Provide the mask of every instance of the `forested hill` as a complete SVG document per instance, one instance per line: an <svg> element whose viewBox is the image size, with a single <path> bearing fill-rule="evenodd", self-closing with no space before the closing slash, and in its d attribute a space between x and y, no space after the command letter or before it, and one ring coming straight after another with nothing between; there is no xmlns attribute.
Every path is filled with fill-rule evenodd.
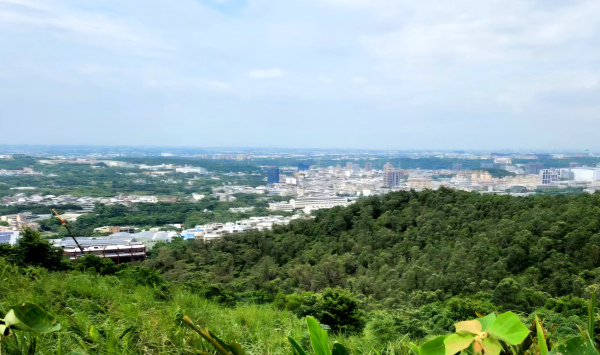
<svg viewBox="0 0 600 355"><path fill-rule="evenodd" d="M300 291L320 291L329 287L342 287L361 297L371 296L372 301L391 307L407 304L420 305L448 299L456 295L488 295L496 305L527 311L545 305L547 298L568 295L583 297L600 281L600 195L546 196L520 197L485 195L445 189L435 191L411 192L396 192L361 200L349 207L320 210L314 219L302 220L266 233L250 233L226 237L219 241L207 244L178 242L162 249L149 261L150 265L163 271L166 278L173 280L208 280L236 292L259 290L289 294Z"/></svg>

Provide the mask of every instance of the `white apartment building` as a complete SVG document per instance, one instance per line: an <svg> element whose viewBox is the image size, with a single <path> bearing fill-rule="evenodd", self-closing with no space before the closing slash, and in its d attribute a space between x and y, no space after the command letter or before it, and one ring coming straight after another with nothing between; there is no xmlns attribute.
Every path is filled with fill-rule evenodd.
<svg viewBox="0 0 600 355"><path fill-rule="evenodd" d="M7 243L11 245L15 245L17 243L21 236L20 235L20 231L16 230L11 229L13 228L0 226L0 244Z"/></svg>
<svg viewBox="0 0 600 355"><path fill-rule="evenodd" d="M276 211L290 211L309 208L310 210L315 209L330 208L338 206L348 206L350 203L347 198L343 197L333 196L321 196L317 197L307 197L292 199L287 203L279 202L281 203L269 203L269 210Z"/></svg>
<svg viewBox="0 0 600 355"><path fill-rule="evenodd" d="M558 170L556 169L541 169L539 175L539 183L543 185L547 185L552 183L553 182L558 181Z"/></svg>
<svg viewBox="0 0 600 355"><path fill-rule="evenodd" d="M175 169L176 172L179 173L191 173L202 174L206 174L208 173L207 169L200 167L191 167L185 166L187 167L180 167Z"/></svg>
<svg viewBox="0 0 600 355"><path fill-rule="evenodd" d="M573 175L573 180L578 181L599 181L600 179L600 168L579 167L577 168L570 169Z"/></svg>

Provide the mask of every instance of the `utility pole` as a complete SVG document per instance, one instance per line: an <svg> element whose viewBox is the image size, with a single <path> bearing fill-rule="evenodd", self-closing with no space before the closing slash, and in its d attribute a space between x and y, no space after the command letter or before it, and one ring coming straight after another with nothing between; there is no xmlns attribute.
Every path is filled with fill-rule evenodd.
<svg viewBox="0 0 600 355"><path fill-rule="evenodd" d="M82 256L84 255L84 251L83 249L78 242L75 237L72 233L70 229L66 224L66 221L61 218L58 213L55 209L52 209L52 211L56 216L56 217L60 219L62 224L67 230L69 234L69 236L73 239L77 246L80 250L82 254Z"/></svg>

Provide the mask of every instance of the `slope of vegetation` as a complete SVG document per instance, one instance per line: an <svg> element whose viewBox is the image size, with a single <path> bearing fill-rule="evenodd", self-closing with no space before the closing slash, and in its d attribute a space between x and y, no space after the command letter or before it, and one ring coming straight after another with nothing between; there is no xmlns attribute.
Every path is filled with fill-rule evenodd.
<svg viewBox="0 0 600 355"><path fill-rule="evenodd" d="M156 246L143 265L117 265L90 255L73 263L60 258L61 251L51 247L38 233L27 230L18 246L0 245L0 319L15 305L31 301L58 317L62 330L39 338L38 353L125 354L158 353L188 354L207 346L186 324L184 316L223 339L240 343L248 354L291 354L289 335L304 349L310 349L310 339L302 318L313 315L334 341L339 341L352 353L411 354L411 341L424 346L413 348L425 355L426 339L434 342L455 329L456 323L487 314L513 311L528 328L538 316L544 325L550 348L586 331L592 337L600 332L599 322L588 321L588 298L600 288L600 195L516 197L482 195L443 189L437 191L399 192L362 200L349 207L319 211L313 220L300 220L271 232L240 234L210 243L180 241Z"/></svg>
<svg viewBox="0 0 600 355"><path fill-rule="evenodd" d="M302 308L311 302L311 292L319 293L328 288L341 288L357 296L364 310L399 314L398 318L384 320L400 329L413 329L414 334L438 333L450 329L454 321L466 319L476 312L482 313L495 309L530 313L538 309L557 313L556 324L567 334L576 332L575 322L586 313L584 300L600 283L600 195L540 196L524 198L482 195L445 189L435 191L391 193L383 197L373 197L360 201L349 207L318 211L314 220L302 220L270 232L229 236L212 243L173 243L160 248L147 264L161 271L168 280L184 282L202 280L219 285L233 294L262 293L265 299L303 315Z"/></svg>

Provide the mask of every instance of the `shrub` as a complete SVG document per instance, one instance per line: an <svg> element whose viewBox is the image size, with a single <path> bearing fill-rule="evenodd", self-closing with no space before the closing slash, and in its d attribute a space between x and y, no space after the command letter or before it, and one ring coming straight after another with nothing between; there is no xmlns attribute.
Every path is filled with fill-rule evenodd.
<svg viewBox="0 0 600 355"><path fill-rule="evenodd" d="M75 269L84 272L96 272L102 275L113 275L119 271L119 267L109 258L100 258L98 255L88 254L81 258L77 259L74 263Z"/></svg>

